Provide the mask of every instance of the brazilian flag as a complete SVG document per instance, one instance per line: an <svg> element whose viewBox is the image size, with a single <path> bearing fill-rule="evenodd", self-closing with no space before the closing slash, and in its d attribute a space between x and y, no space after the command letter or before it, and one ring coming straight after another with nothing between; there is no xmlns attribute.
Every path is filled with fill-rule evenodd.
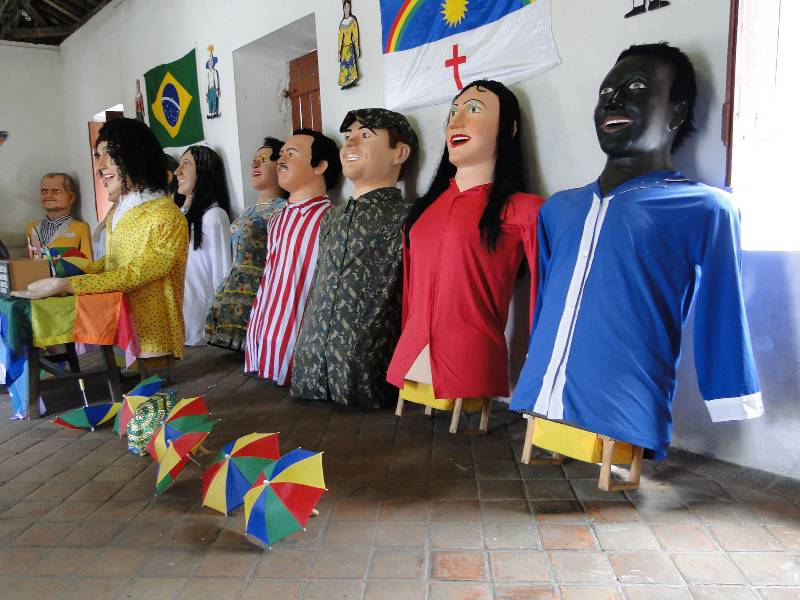
<svg viewBox="0 0 800 600"><path fill-rule="evenodd" d="M195 50L193 48L189 53L174 62L160 65L149 70L144 74L150 126L163 147L176 147L189 145L204 140L203 125L200 96L198 90Z"/></svg>

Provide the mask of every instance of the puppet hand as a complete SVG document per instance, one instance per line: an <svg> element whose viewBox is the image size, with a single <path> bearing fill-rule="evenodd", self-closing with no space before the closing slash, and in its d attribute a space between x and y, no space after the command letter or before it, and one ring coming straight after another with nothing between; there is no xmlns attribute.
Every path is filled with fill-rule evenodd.
<svg viewBox="0 0 800 600"><path fill-rule="evenodd" d="M20 291L12 292L13 296L31 299L39 299L64 294L72 293L72 287L69 279L51 277L51 278L42 279L31 283L26 291Z"/></svg>

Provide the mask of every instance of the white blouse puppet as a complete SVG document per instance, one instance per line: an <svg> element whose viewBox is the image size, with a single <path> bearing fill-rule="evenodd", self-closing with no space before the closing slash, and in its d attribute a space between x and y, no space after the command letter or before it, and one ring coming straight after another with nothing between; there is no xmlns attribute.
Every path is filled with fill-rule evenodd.
<svg viewBox="0 0 800 600"><path fill-rule="evenodd" d="M190 240L184 291L183 308L185 328L185 344L192 346L204 345L206 341L204 331L206 317L213 301L216 289L223 282L231 267L231 245L230 222L228 215L223 209L216 205L209 208L203 215L202 224L203 237L201 247L195 249L193 243L193 232Z"/></svg>

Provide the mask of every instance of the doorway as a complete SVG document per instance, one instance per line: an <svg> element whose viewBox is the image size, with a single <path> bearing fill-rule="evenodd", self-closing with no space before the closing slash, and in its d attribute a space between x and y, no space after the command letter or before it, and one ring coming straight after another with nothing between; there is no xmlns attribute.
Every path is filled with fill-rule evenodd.
<svg viewBox="0 0 800 600"><path fill-rule="evenodd" d="M261 146L265 137L270 136L283 140L297 127L297 123L317 129L321 128L321 118L316 51L317 47L315 17L310 14L233 51L233 64L236 87L236 101L239 141L244 199L244 207L254 204L257 196L250 184L251 159L256 149ZM295 66L295 79L290 78L290 63ZM315 101L318 108L312 108ZM301 119L297 122L295 114Z"/></svg>

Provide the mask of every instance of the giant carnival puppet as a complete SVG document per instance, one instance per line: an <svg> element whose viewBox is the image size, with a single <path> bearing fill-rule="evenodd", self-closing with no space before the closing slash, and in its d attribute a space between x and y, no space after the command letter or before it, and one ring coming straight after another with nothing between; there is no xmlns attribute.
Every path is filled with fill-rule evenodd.
<svg viewBox="0 0 800 600"><path fill-rule="evenodd" d="M467 85L453 101L445 129L445 150L429 190L415 202L405 223L404 255L403 330L387 372L387 381L401 389L397 410L399 416L407 400L425 405L428 412L434 409L453 410L450 431L456 432L461 411L481 408L481 429L486 432L492 396L509 396L508 349L504 334L512 292L525 257L533 274L530 299L535 299L536 265L536 221L542 198L524 192L519 103L513 93L499 82L482 80Z"/></svg>
<svg viewBox="0 0 800 600"><path fill-rule="evenodd" d="M295 351L291 392L294 396L323 400L330 399L340 404L357 404L371 408L384 406L397 399L397 389L386 382L386 371L400 333L402 276L402 225L410 207L396 186L417 148L417 137L404 115L381 108L367 108L348 112L340 128L345 138L340 153L344 175L354 184L353 192L347 200L329 211L322 220L317 271Z"/></svg>
<svg viewBox="0 0 800 600"><path fill-rule="evenodd" d="M594 118L599 143L608 160L598 180L580 188L559 192L549 199L539 214L539 294L527 358L510 406L530 414L523 462L527 462L537 428L564 427L553 441L573 435L576 428L602 436L603 458L600 488L636 487L641 457L664 458L671 436L671 411L682 332L690 307L694 303L694 355L700 391L713 422L759 417L763 409L750 342L741 283L739 217L727 193L688 179L672 168L671 155L692 131L696 86L692 63L680 50L664 43L635 46L623 51L600 85ZM635 450L630 482L609 487L610 465L614 444L630 444ZM561 447L535 444L565 455ZM547 419L531 419L530 413Z"/></svg>
<svg viewBox="0 0 800 600"><path fill-rule="evenodd" d="M242 349L254 299L259 286L265 263L269 220L273 213L286 205L285 193L277 183L277 161L283 142L268 136L256 151L251 164L251 184L258 194L255 204L245 209L231 225L231 242L233 249L233 263L230 272L217 290L206 320L205 330L211 344L238 350Z"/></svg>
<svg viewBox="0 0 800 600"><path fill-rule="evenodd" d="M252 372L263 378L285 386L291 378L293 352L317 262L320 220L332 205L326 192L337 184L341 174L339 151L334 141L318 132L308 129L298 129L290 136L280 150L277 169L279 186L289 193L288 203L273 214L269 221L265 264L262 278L252 309L246 335L245 372Z"/></svg>
<svg viewBox="0 0 800 600"><path fill-rule="evenodd" d="M101 129L96 142L97 169L110 198L118 198L106 235L106 255L101 259L87 265L86 274L64 278L47 278L30 284L27 291L14 294L33 299L63 294L92 294L121 291L126 293L141 347L140 358L167 356L182 357L184 347L184 329L182 305L188 245L188 231L185 219L176 205L166 192L167 178L162 150L154 134L146 125L135 119L121 118L107 122Z"/></svg>
<svg viewBox="0 0 800 600"><path fill-rule="evenodd" d="M178 167L174 173L178 183L177 191L184 197L182 211L186 216L190 233L190 242L186 269L183 308L185 330L185 344L191 346L205 345L205 319L215 297L215 292L227 275L231 267L230 223L229 216L229 198L222 159L214 150L206 146L195 145L189 147L180 158Z"/></svg>

